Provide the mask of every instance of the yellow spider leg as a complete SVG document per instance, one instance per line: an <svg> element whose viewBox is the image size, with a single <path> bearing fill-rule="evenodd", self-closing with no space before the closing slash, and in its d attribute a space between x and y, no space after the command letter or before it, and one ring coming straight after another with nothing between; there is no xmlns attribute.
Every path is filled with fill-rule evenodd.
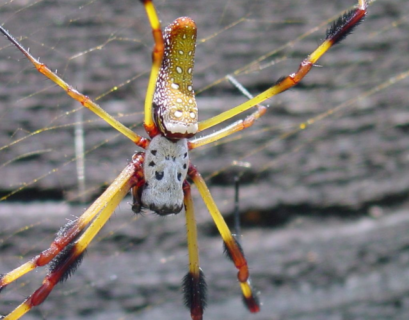
<svg viewBox="0 0 409 320"><path fill-rule="evenodd" d="M79 92L53 72L43 63L41 63L30 54L15 38L2 27L0 25L0 31L20 50L35 67L37 70L56 84L65 90L68 95L82 104L82 105L90 110L112 126L113 127L127 137L137 145L145 149L150 141L138 135L115 119L88 97Z"/></svg>
<svg viewBox="0 0 409 320"><path fill-rule="evenodd" d="M230 135L234 133L245 129L253 125L255 121L264 115L267 111L267 107L260 105L256 105L257 110L248 116L243 120L239 120L217 131L202 137L200 137L188 142L189 150L208 144L221 139ZM244 95L250 99L254 97L233 77L227 74L226 78L235 86L241 91L243 95Z"/></svg>
<svg viewBox="0 0 409 320"><path fill-rule="evenodd" d="M103 209L82 235L71 245L66 246L59 256L52 262L49 273L45 277L41 286L22 303L9 314L2 319L5 320L17 320L34 307L42 303L50 293L56 284L67 279L75 270L81 261L82 255L89 244L109 219L114 211L133 185L140 179L141 175L134 176L136 172L141 169L141 164L143 160L143 155L136 155L133 162L127 166L101 197L97 201L101 200L104 204Z"/></svg>
<svg viewBox="0 0 409 320"><path fill-rule="evenodd" d="M206 285L204 275L200 268L198 247L197 240L197 231L194 210L194 206L189 183L185 181L183 189L184 191L184 200L186 220L187 238L189 257L189 271L184 278L183 283L183 287L185 303L191 310L191 316L192 320L201 320L206 303Z"/></svg>
<svg viewBox="0 0 409 320"><path fill-rule="evenodd" d="M221 139L241 130L245 129L253 125L255 121L264 115L267 111L267 107L256 104L257 110L243 120L239 120L226 127L215 132L202 137L200 137L188 142L189 150L208 144Z"/></svg>
<svg viewBox="0 0 409 320"><path fill-rule="evenodd" d="M158 76L163 57L164 51L164 44L162 32L159 19L155 8L151 0L143 0L143 2L152 30L154 42L154 46L152 54L152 66L145 99L144 115L145 113L144 123L145 129L149 135L151 137L155 136L158 132L155 124L153 120L152 111L152 107L153 97L156 87L156 83Z"/></svg>
<svg viewBox="0 0 409 320"><path fill-rule="evenodd" d="M237 278L240 284L243 296L243 299L249 311L255 313L260 311L260 304L250 284L249 275L249 269L241 247L231 233L225 221L217 207L204 180L194 166L189 167L188 175L197 187L223 239L228 256L229 256L238 270Z"/></svg>
<svg viewBox="0 0 409 320"><path fill-rule="evenodd" d="M38 267L41 267L49 263L68 245L77 237L80 233L95 217L112 199L117 193L119 188L124 188L123 186L130 180L135 173L135 164L130 163L96 201L76 220L62 228L55 240L51 243L50 247L29 261L17 268L0 277L0 291L8 285L22 276Z"/></svg>
<svg viewBox="0 0 409 320"><path fill-rule="evenodd" d="M203 121L199 123L199 132L218 124L235 116L290 88L300 82L322 55L326 52L334 45L346 37L352 30L356 26L364 19L367 11L367 2L364 0L358 0L358 7L346 13L341 17L338 20L327 32L327 36L323 43L309 56L302 61L297 72L279 80L276 84L260 94L238 106L209 119ZM209 142L218 140L218 137L213 137ZM230 128L231 132L238 131ZM226 136L226 134L221 134L220 137ZM197 147L194 143L191 148Z"/></svg>

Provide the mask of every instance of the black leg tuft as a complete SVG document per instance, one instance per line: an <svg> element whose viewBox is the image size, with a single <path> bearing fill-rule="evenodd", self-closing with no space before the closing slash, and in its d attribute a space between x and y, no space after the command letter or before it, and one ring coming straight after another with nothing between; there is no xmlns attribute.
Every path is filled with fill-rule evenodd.
<svg viewBox="0 0 409 320"><path fill-rule="evenodd" d="M65 248L50 262L49 267L49 274L57 272L59 268L64 267L65 264L69 263L69 265L63 273L58 282L63 282L67 280L77 269L81 263L83 259L85 252L74 258L74 259L71 263L67 262L74 257L73 256L75 253L75 243L71 243Z"/></svg>
<svg viewBox="0 0 409 320"><path fill-rule="evenodd" d="M201 269L198 277L194 275L189 272L186 275L183 279L182 283L184 298L184 302L187 308L191 309L200 308L203 310L205 309L207 301L207 286L204 274Z"/></svg>

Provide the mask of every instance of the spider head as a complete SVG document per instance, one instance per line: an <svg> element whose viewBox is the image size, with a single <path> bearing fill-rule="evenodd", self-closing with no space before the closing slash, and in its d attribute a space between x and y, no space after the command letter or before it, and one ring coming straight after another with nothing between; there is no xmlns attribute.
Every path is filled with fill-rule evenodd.
<svg viewBox="0 0 409 320"><path fill-rule="evenodd" d="M198 131L198 111L192 84L192 80L197 32L195 22L191 19L187 17L182 17L177 19L165 29L163 35L165 47L162 65L160 69L156 85L156 89L153 100L153 117L156 124L162 135L170 139L179 139L192 137Z"/></svg>

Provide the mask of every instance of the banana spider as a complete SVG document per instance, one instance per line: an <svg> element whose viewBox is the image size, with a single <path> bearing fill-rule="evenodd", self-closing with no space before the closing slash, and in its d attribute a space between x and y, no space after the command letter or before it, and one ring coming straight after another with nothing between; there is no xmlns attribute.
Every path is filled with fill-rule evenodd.
<svg viewBox="0 0 409 320"><path fill-rule="evenodd" d="M102 195L80 217L61 228L51 246L26 263L0 277L0 290L22 276L38 267L49 265L49 272L40 287L3 319L17 320L31 309L44 301L57 283L66 280L79 266L86 248L110 217L120 202L131 189L133 197L132 211L139 213L143 207L161 215L176 214L185 208L189 258L189 270L183 280L184 298L194 320L202 319L206 301L206 285L203 273L200 268L194 208L189 179L196 185L223 239L227 255L238 270L237 277L241 287L244 303L251 312L259 312L260 306L257 295L251 286L248 265L239 243L229 230L198 170L190 161L188 154L190 150L218 140L249 127L268 110L260 103L296 85L311 69L320 57L334 45L344 39L365 17L368 3L364 0L359 0L356 8L343 14L328 30L325 40L300 65L296 72L282 78L271 87L255 97L210 119L198 122L198 110L192 85L192 79L196 41L196 26L193 20L187 17L178 18L162 32L156 11L151 0L144 0L143 4L152 28L154 43L152 58L153 62L144 107L144 123L149 139L136 134L109 115L88 97L80 93L32 56L8 31L0 26L0 31L17 47L36 68L41 73L65 90L68 95L96 114L144 150L133 155L132 160ZM211 134L191 140L196 134L244 112L255 106L255 111L244 119L235 122Z"/></svg>

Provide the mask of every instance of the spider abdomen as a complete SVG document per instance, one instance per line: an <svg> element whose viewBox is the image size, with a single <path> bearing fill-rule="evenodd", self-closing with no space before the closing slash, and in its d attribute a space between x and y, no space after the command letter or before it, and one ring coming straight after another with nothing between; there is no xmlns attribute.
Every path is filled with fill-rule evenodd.
<svg viewBox="0 0 409 320"><path fill-rule="evenodd" d="M183 200L184 198L182 186L187 174L189 158L188 153L187 139L182 139L175 141L171 141L160 135L156 135L151 141L146 151L144 165L144 170L145 184L142 191L141 200L142 206L151 210L160 215L175 214L180 212L183 206Z"/></svg>
<svg viewBox="0 0 409 320"><path fill-rule="evenodd" d="M198 113L193 86L193 76L194 58L196 43L196 26L194 21L187 17L182 17L177 19L164 30L163 37L165 46L163 59L157 80L156 89L153 100L153 114L156 124L163 135L173 139L188 138L193 136L198 131Z"/></svg>

